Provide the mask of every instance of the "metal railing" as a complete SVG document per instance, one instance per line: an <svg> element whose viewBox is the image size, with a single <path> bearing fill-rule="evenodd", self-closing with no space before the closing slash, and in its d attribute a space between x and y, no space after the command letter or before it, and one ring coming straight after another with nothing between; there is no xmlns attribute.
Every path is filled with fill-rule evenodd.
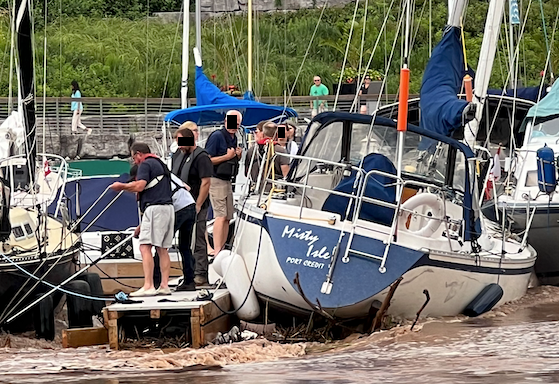
<svg viewBox="0 0 559 384"><path fill-rule="evenodd" d="M67 97L48 97L45 104L42 97L37 97L36 102L36 111L38 135L40 138L44 126L47 137L51 134L70 134L72 118L71 103L77 101L82 103L84 108L81 117L82 123L89 128L92 128L95 135L113 134L126 134L140 132L153 132L160 131L166 114L180 108L180 98L104 98L84 97L80 99ZM292 96L288 107L296 110L300 119L311 118L311 101L319 99L318 97L302 96ZM340 95L338 99L337 111L349 112L354 99L354 95ZM287 100L284 96L276 97L262 97L257 101L273 105L284 105ZM7 118L9 109L7 97L0 97L0 122ZM357 111L358 113L360 101L374 103L378 102L378 95L364 95L357 98ZM320 100L326 100L331 111L335 100L335 95L320 96ZM394 101L394 95L382 96L383 103ZM12 99L12 110L17 110L17 99ZM196 106L196 99L192 98L188 100L190 106Z"/></svg>

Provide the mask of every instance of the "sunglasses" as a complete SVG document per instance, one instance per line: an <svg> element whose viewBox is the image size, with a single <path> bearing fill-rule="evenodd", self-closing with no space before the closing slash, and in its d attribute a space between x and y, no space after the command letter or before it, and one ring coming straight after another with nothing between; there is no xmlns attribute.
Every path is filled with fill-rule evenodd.
<svg viewBox="0 0 559 384"><path fill-rule="evenodd" d="M322 80L314 80L314 82L320 82Z"/></svg>
<svg viewBox="0 0 559 384"><path fill-rule="evenodd" d="M371 80L371 78L370 77L366 77L365 80Z"/></svg>

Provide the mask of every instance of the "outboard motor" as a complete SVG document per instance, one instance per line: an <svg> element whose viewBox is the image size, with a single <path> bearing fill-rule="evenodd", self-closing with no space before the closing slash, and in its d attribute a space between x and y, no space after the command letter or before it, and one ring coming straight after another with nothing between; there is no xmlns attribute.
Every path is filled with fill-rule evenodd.
<svg viewBox="0 0 559 384"><path fill-rule="evenodd" d="M554 150L546 145L545 146L537 150L537 168L538 184L539 190L543 193L550 194L555 191L557 185L556 170L554 154Z"/></svg>

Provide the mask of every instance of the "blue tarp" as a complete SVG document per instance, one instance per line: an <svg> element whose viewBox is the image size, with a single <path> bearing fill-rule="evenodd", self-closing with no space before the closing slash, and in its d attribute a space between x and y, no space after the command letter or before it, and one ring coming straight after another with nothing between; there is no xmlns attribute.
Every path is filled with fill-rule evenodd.
<svg viewBox="0 0 559 384"><path fill-rule="evenodd" d="M278 122L297 116L297 114L293 109L270 105L250 100L251 95L245 95L248 99L241 100L221 92L204 74L202 67L196 67L195 89L196 89L197 106L189 108L174 111L167 114L164 120L179 125L186 121L192 121L201 126L208 125L216 125L223 124L227 111L232 110L239 110L243 115L243 119L242 124L244 128L249 130L254 129L259 122L265 120L270 120Z"/></svg>
<svg viewBox="0 0 559 384"><path fill-rule="evenodd" d="M97 220L87 232L103 231L107 230L114 231L121 231L139 225L138 207L135 193L124 192ZM118 177L95 177L69 181L65 187L65 194L68 198L68 207L71 220L76 220L76 184L79 184L80 193L79 198L81 213L84 214L101 195L109 185L117 181L122 182L127 182L130 178L129 174L124 174ZM82 230L103 210L118 193L110 189L83 219L81 226ZM48 209L48 213L53 215L56 207L56 201L58 201L59 190L55 199Z"/></svg>
<svg viewBox="0 0 559 384"><path fill-rule="evenodd" d="M462 126L462 113L468 102L463 99L458 99L457 95L460 91L465 72L460 33L460 29L455 27L448 27L441 41L435 48L425 70L420 91L420 107L421 111L420 126L424 129L448 136L452 135L453 131Z"/></svg>

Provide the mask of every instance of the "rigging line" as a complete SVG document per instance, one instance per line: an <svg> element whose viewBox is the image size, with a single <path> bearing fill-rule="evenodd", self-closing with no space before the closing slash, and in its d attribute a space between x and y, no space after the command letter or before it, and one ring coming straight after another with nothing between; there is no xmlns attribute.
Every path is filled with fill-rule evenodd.
<svg viewBox="0 0 559 384"><path fill-rule="evenodd" d="M542 21L543 30L545 39L546 46L546 50L549 52L551 50L549 45L547 31L545 19L542 0L539 0L540 10ZM550 74L553 80L553 73L551 61L550 60L549 65Z"/></svg>
<svg viewBox="0 0 559 384"><path fill-rule="evenodd" d="M43 118L42 125L43 130L42 135L42 153L46 153L46 96L47 64L47 27L48 19L47 21L48 9L48 0L44 0L44 23L45 21L44 30L44 41L43 64L44 68L43 69L43 93L42 120ZM47 157L44 157L45 162Z"/></svg>
<svg viewBox="0 0 559 384"><path fill-rule="evenodd" d="M237 74L236 76L239 83L239 88L245 88L241 76L242 70L241 72L240 64L239 55L236 55L238 51L236 43L236 38L234 34L234 30L231 16L228 12L228 19L230 27L231 37L231 44L233 51L233 61L235 62L237 70ZM245 68L249 67L247 65Z"/></svg>
<svg viewBox="0 0 559 384"><path fill-rule="evenodd" d="M285 104L285 108L291 101L292 95L303 67L313 42L314 38L315 37L323 15L326 7L328 4L328 0L326 0L322 8L321 13L318 20L310 40L306 51L298 71L296 77L290 90L289 95Z"/></svg>
<svg viewBox="0 0 559 384"><path fill-rule="evenodd" d="M269 56L271 49L270 50L271 44L272 28L269 29L269 34L267 48L263 69L262 71L258 71L265 75L269 60ZM263 92L266 76L262 75L263 76L260 80L260 89L258 97L261 97Z"/></svg>
<svg viewBox="0 0 559 384"><path fill-rule="evenodd" d="M115 299L110 297L104 298L92 296L84 295L77 292L70 291L60 287L54 285L49 282L41 280L36 276L32 274L19 265L13 261L7 256L0 252L0 256L1 256L7 261L26 274L31 278L38 280L38 283L42 283L50 287L58 290L69 295L80 297L86 299L100 301L115 301Z"/></svg>
<svg viewBox="0 0 559 384"><path fill-rule="evenodd" d="M519 40L523 37L528 18L529 11L533 0L530 0L527 9L519 35ZM489 127L487 137L485 142L487 147L490 136L499 114L495 114ZM541 93L545 79L545 73L550 56L550 51L547 56L546 62L546 66L544 70L544 75L541 80L539 89L538 94L538 99ZM514 55L514 59L518 58L519 52L520 44L518 44L515 50ZM505 80L505 84L508 84L510 76L512 76L509 69L507 77ZM501 96L504 96L506 93L506 87L501 91ZM503 99L501 98L499 102L498 109L502 105ZM536 103L536 114L538 108ZM559 19L559 9L557 16ZM513 127L511 125L511 130Z"/></svg>
<svg viewBox="0 0 559 384"><path fill-rule="evenodd" d="M378 35L366 66L363 73L367 73L369 69L373 59L382 36L382 31L386 31L386 27L392 8L394 5L396 0L392 0L388 12L385 12L385 17L379 33ZM380 103L383 91L391 61L391 57L387 63L386 58L386 34L385 37L385 74L377 102ZM359 90L361 88L364 82L364 76L360 81L358 85ZM351 109L352 107L353 109L355 104L356 106L358 94L354 98ZM396 34L395 39L399 36Z"/></svg>
<svg viewBox="0 0 559 384"><path fill-rule="evenodd" d="M179 28L181 24L182 24L180 20L177 20L177 24L175 34L174 40L172 46L171 52L169 60L169 63L165 79L164 86L160 102L158 114L161 115L163 103L164 103L165 97L166 92L170 75L171 67L173 61L173 57L175 49L178 39ZM184 10L183 9L183 5L181 5L181 14ZM184 5L184 2L180 3ZM164 150L167 151L167 149Z"/></svg>
<svg viewBox="0 0 559 384"><path fill-rule="evenodd" d="M361 44L360 49L359 63L358 72L358 78L362 76L362 71L361 73L362 65L363 53L364 49L365 35L367 23L366 24L368 12L368 0L365 0L364 8L364 12L362 28ZM359 92L360 88L358 88L355 92ZM364 77L367 74L363 74Z"/></svg>
<svg viewBox="0 0 559 384"><path fill-rule="evenodd" d="M146 7L146 52L145 59L146 61L145 66L146 70L145 83L145 97L147 100L148 96L148 89L149 67L149 18L150 0L147 0Z"/></svg>
<svg viewBox="0 0 559 384"><path fill-rule="evenodd" d="M335 97L333 108L332 110L335 111L341 89L341 85L344 77L343 74L344 74L350 47L354 28L355 26L355 21L359 3L359 0L355 0L355 6L353 15L351 23L350 32L349 34L343 61L341 70L341 74L338 83L338 88Z"/></svg>

